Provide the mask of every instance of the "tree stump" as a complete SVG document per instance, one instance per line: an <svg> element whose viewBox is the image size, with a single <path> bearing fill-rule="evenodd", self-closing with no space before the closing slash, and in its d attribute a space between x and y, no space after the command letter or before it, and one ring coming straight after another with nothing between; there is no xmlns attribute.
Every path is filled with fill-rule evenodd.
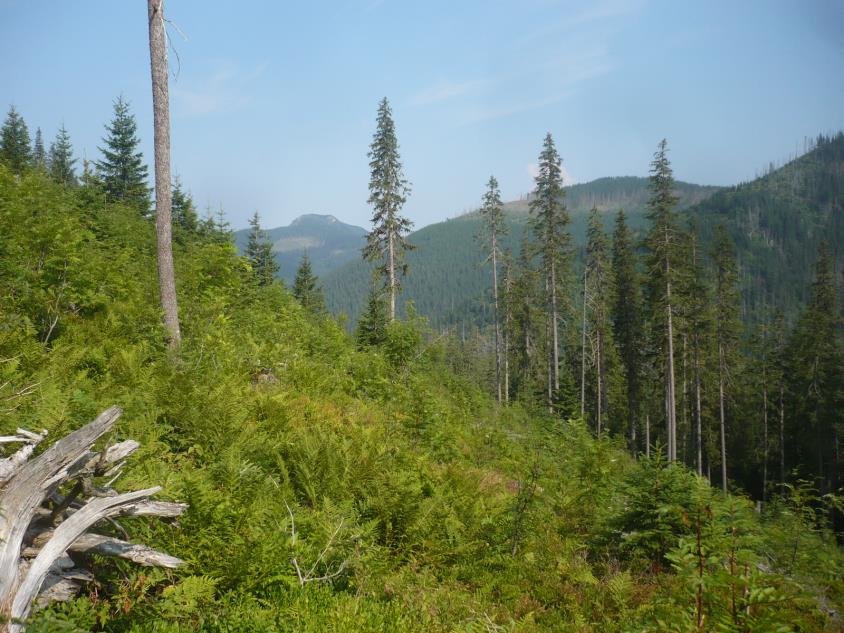
<svg viewBox="0 0 844 633"><path fill-rule="evenodd" d="M35 433L21 429L13 436L0 436L0 445L18 443L24 446L8 457L0 459L0 631L19 633L33 606L43 606L52 601L72 599L93 576L83 565L86 555L93 553L127 559L141 565L175 568L183 564L182 560L144 546L88 531L95 523L118 516L153 515L163 517L178 517L186 508L186 504L150 501L160 486L132 492L120 493L110 487L128 458L140 445L129 439L100 451L92 451L94 443L112 428L122 412L118 407L111 407L90 423L59 440L32 460L34 449L46 438L47 432ZM108 479L99 485L95 480Z"/></svg>

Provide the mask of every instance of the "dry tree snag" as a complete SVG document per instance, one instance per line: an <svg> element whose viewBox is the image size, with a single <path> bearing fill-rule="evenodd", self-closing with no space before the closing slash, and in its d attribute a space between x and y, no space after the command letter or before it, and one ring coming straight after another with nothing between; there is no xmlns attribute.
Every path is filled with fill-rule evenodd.
<svg viewBox="0 0 844 633"><path fill-rule="evenodd" d="M36 446L46 438L46 431L36 434L19 428L14 436L0 436L0 444L23 443L23 447L9 457L0 459L0 631L19 632L33 605L42 606L54 600L69 600L82 588L82 584L94 578L82 565L88 554L120 557L142 565L175 568L183 564L181 560L150 548L86 531L97 523L116 516L152 515L166 517L180 516L186 508L186 504L149 501L160 486L132 492L120 493L110 487L121 471L127 457L140 446L133 440L122 441L101 451L92 451L94 443L111 429L123 411L117 407L111 407L85 426L61 439L35 458L30 459ZM98 484L94 479L106 479Z"/></svg>

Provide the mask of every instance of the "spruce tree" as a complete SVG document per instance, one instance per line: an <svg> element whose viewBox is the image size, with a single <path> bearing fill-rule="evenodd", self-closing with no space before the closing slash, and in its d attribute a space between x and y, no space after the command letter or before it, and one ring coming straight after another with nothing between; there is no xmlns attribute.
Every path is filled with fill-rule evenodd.
<svg viewBox="0 0 844 633"><path fill-rule="evenodd" d="M373 208L372 229L367 236L367 243L363 250L363 256L368 261L381 263L376 270L383 277L389 300L389 321L395 320L397 295L401 288L399 276L408 273L404 252L413 248L405 237L412 227L412 223L400 213L410 191L409 183L404 177L391 109L386 97L379 103L376 128L368 155L371 173L369 185L370 194L368 202Z"/></svg>
<svg viewBox="0 0 844 633"><path fill-rule="evenodd" d="M818 250L810 301L798 322L788 349L788 376L791 407L790 423L791 463L813 474L822 493L835 491L841 484L839 446L844 428L844 346L839 286L837 282L834 262L827 244L822 242Z"/></svg>
<svg viewBox="0 0 844 633"><path fill-rule="evenodd" d="M261 228L259 215L256 210L249 222L250 228L245 254L256 275L259 285L268 285L272 283L279 270L278 264L272 251L272 243L267 240L266 234Z"/></svg>
<svg viewBox="0 0 844 633"><path fill-rule="evenodd" d="M196 233L199 229L197 211L190 193L184 190L178 176L174 178L172 190L172 219L174 226L179 228L183 232L190 234Z"/></svg>
<svg viewBox="0 0 844 633"><path fill-rule="evenodd" d="M73 186L77 185L77 180L74 168L76 160L73 156L73 149L71 143L69 134L62 124L57 134L56 138L50 147L49 164L50 174L55 181L69 186Z"/></svg>
<svg viewBox="0 0 844 633"><path fill-rule="evenodd" d="M130 112L128 103L121 96L114 102L114 117L106 128L106 136L103 140L106 146L98 148L104 157L95 163L100 181L107 200L122 203L135 208L143 215L148 215L150 211L150 189L148 185L148 168L143 162L143 154L137 150L140 140L137 135L137 125L134 117Z"/></svg>
<svg viewBox="0 0 844 633"><path fill-rule="evenodd" d="M486 255L485 263L491 264L492 281L494 332L496 382L497 401L501 403L503 399L503 372L504 356L501 339L501 325L499 299L498 262L501 256L500 247L500 240L508 231L502 208L502 203L498 183L494 176L490 176L480 212L482 220L482 229L477 238L481 243Z"/></svg>
<svg viewBox="0 0 844 633"><path fill-rule="evenodd" d="M613 299L613 331L623 365L627 397L628 425L631 450L635 451L637 446L637 431L641 409L641 383L643 376L643 358L642 348L644 341L641 289L639 274L636 263L636 251L631 233L627 225L624 211L620 210L617 216L613 235L612 258L613 276L615 281Z"/></svg>
<svg viewBox="0 0 844 633"><path fill-rule="evenodd" d="M359 348L382 344L386 339L386 330L388 319L388 307L383 295L383 291L374 282L368 294L366 307L358 321L355 332L355 339Z"/></svg>
<svg viewBox="0 0 844 633"><path fill-rule="evenodd" d="M710 282L703 264L697 223L691 220L688 231L688 243L689 255L687 263L688 274L686 280L687 286L684 293L686 297L684 319L691 346L692 376L692 408L695 427L695 462L698 475L703 475L704 451L703 398L705 365L712 339L713 320Z"/></svg>
<svg viewBox="0 0 844 633"><path fill-rule="evenodd" d="M42 132L40 127L37 127L33 146L32 161L33 166L37 169L46 170L48 165L48 159L44 144Z"/></svg>
<svg viewBox="0 0 844 633"><path fill-rule="evenodd" d="M678 200L674 193L674 179L668 156L667 142L664 138L660 143L652 161L649 182L650 196L647 216L652 224L646 240L648 279L648 296L649 316L652 322L653 346L658 353L656 360L658 371L664 378L667 457L670 462L677 459L675 371L674 350L675 339L674 322L676 307L676 293L678 285L678 234L675 208Z"/></svg>
<svg viewBox="0 0 844 633"><path fill-rule="evenodd" d="M547 338L547 374L546 397L549 410L553 410L553 404L560 392L560 354L559 323L563 310L563 299L567 294L569 283L571 251L571 237L568 230L569 216L565 205L561 161L550 132L545 137L539 158L538 173L535 179L535 189L529 205L531 216L530 222L535 240L532 251L539 256L544 285Z"/></svg>
<svg viewBox="0 0 844 633"><path fill-rule="evenodd" d="M612 333L611 312L611 304L614 293L614 281L610 264L609 247L601 216L597 208L593 206L588 220L586 255L584 276L585 280L584 306L587 317L584 329L590 342L591 357L594 380L591 391L594 397L590 407L594 412L596 434L600 434L603 430L610 404L610 382L617 383L618 357Z"/></svg>
<svg viewBox="0 0 844 633"><path fill-rule="evenodd" d="M13 173L20 174L32 164L32 153L30 145L30 136L25 122L12 104L9 110L3 126L0 130L0 162L4 162Z"/></svg>
<svg viewBox="0 0 844 633"><path fill-rule="evenodd" d="M716 230L712 256L716 266L716 278L714 303L715 319L715 332L718 358L719 422L720 454L722 489L725 493L727 489L726 415L726 410L730 378L731 374L736 373L736 356L739 334L739 298L737 285L738 277L736 258L732 241L723 225L719 225Z"/></svg>
<svg viewBox="0 0 844 633"><path fill-rule="evenodd" d="M322 289L317 276L313 274L310 260L306 250L303 254L301 262L296 274L292 291L294 296L307 311L316 314L321 314L325 312L325 303Z"/></svg>

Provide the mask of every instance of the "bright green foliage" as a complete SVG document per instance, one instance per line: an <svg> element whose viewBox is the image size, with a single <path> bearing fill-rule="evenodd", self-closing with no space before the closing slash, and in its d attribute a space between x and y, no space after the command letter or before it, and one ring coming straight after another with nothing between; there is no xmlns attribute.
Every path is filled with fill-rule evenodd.
<svg viewBox="0 0 844 633"><path fill-rule="evenodd" d="M40 127L38 127L34 138L32 156L32 164L35 169L46 169L48 164L47 161L47 156L44 144L42 132Z"/></svg>
<svg viewBox="0 0 844 633"><path fill-rule="evenodd" d="M122 203L135 209L144 216L150 212L150 189L148 185L148 168L143 162L143 154L137 150L140 140L137 134L137 124L129 109L129 104L120 96L114 103L114 117L106 127L106 136L103 140L106 146L98 148L103 156L102 160L96 162L97 174L107 200Z"/></svg>
<svg viewBox="0 0 844 633"><path fill-rule="evenodd" d="M25 122L12 104L7 114L7 117L0 131L0 162L4 163L12 172L20 174L32 164L32 154L28 129Z"/></svg>
<svg viewBox="0 0 844 633"><path fill-rule="evenodd" d="M49 171L53 179L57 182L70 186L75 186L77 182L74 166L76 160L73 156L73 150L69 134L63 124L57 134L56 138L50 147L49 160ZM84 182L89 183L91 178L86 178Z"/></svg>
<svg viewBox="0 0 844 633"><path fill-rule="evenodd" d="M266 286L273 282L278 271L278 266L272 251L272 245L266 238L266 234L261 228L259 215L256 210L249 222L250 228L249 239L244 253L252 268L260 285Z"/></svg>
<svg viewBox="0 0 844 633"><path fill-rule="evenodd" d="M371 262L381 262L377 270L382 277L390 298L390 321L395 319L396 297L401 288L399 276L408 273L404 253L414 247L405 239L412 226L412 222L400 213L411 187L404 176L391 108L386 97L379 103L376 124L376 128L368 155L370 161L369 204L373 206L372 229L367 235L367 243L363 250L364 259Z"/></svg>
<svg viewBox="0 0 844 633"><path fill-rule="evenodd" d="M190 194L183 189L180 178L178 176L173 179L171 209L174 228L176 228L176 236L178 240L186 235L191 235L197 233L199 229L199 223L197 211L193 200Z"/></svg>
<svg viewBox="0 0 844 633"><path fill-rule="evenodd" d="M500 407L471 381L454 374L446 362L447 349L416 318L385 326L380 344L361 348L331 319L314 319L280 284L260 285L231 242L210 234L175 243L183 338L179 364L168 357L158 310L154 227L135 210L57 183L33 169L19 177L0 166L0 435L20 427L48 429L52 439L80 426L112 403L125 408L114 437L139 439L141 447L114 485L123 490L162 484L162 497L188 502L190 508L177 524L131 516L119 521L131 538L185 559L189 565L175 571L143 569L125 561L95 560L96 584L74 601L38 612L28 630L180 631L401 631L439 633L456 631L601 632L660 630L659 621L678 622L671 630L687 631L685 611L694 607L693 578L680 557L687 556L703 482L676 465L657 467L653 459L635 463L616 439L596 440L583 424L527 410L521 403ZM777 619L798 631L822 633L838 626L818 604L841 610L841 551L819 519L806 518L815 502L781 501L758 517L740 497L712 497L711 556L704 599L710 622L730 627L733 583L743 606L761 596L749 615ZM313 581L301 586L292 559ZM777 604L760 604L774 586ZM120 537L110 523L97 528Z"/></svg>
<svg viewBox="0 0 844 633"><path fill-rule="evenodd" d="M320 315L325 313L325 304L322 290L317 276L313 274L309 257L306 250L303 254L301 262L296 274L292 290L293 295L305 309L312 313Z"/></svg>

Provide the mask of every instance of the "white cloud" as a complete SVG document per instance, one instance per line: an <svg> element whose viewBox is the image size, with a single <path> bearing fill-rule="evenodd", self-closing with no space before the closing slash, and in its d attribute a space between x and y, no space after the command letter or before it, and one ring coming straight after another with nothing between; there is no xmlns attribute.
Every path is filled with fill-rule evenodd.
<svg viewBox="0 0 844 633"><path fill-rule="evenodd" d="M424 106L444 102L462 96L474 93L488 85L490 82L486 80L469 80L460 82L456 82L448 80L443 80L410 97L409 102L410 106Z"/></svg>
<svg viewBox="0 0 844 633"><path fill-rule="evenodd" d="M577 182L570 174L566 167L565 160L561 166L561 173L563 180L564 186L569 186L575 184ZM532 185L539 173L539 168L538 163L531 162L526 166L526 170L531 180L531 185Z"/></svg>
<svg viewBox="0 0 844 633"><path fill-rule="evenodd" d="M545 98L519 101L506 105L475 110L469 113L464 122L467 123L475 123L489 121L507 117L540 109L557 103L569 97L572 93L571 91L565 91Z"/></svg>
<svg viewBox="0 0 844 633"><path fill-rule="evenodd" d="M236 64L230 61L221 61L207 78L182 86L174 83L172 90L175 108L190 116L199 116L233 111L244 107L251 101L252 97L249 91L252 83L262 75L266 67L266 63L261 63L246 71L241 70Z"/></svg>

